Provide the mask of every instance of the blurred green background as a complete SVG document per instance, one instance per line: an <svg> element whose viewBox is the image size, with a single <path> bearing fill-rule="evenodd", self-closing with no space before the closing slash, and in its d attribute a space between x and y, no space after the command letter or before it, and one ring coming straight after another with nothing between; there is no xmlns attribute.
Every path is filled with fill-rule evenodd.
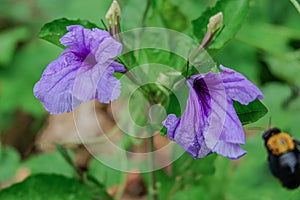
<svg viewBox="0 0 300 200"><path fill-rule="evenodd" d="M300 15L290 1L286 0L277 1L271 0L250 0L248 14L239 31L226 47L213 56L217 63L234 69L242 73L259 86L265 96L264 103L269 108L269 113L257 122L246 126L245 129L248 135L246 148L249 153L237 162L233 162L218 156L215 162L215 173L211 175L208 184L212 187L208 190L200 189L184 190L176 195L173 199L183 199L192 194L200 197L202 193L210 193L202 197L209 199L216 197L229 200L252 199L300 199L300 189L290 191L281 187L280 183L270 173L267 166L267 157L261 137L262 133L268 126L270 119L272 124L291 134L295 138L300 138ZM0 148L0 185L15 176L17 169L27 164L29 168L44 172L54 172L70 176L69 169L63 162L57 153L51 154L51 161L45 158L42 162L53 162L62 163L53 170L43 166L37 167L40 161L36 160L28 164L28 160L22 160L31 156L26 145L29 141L34 141L39 132L44 125L47 114L39 101L34 97L32 92L34 84L40 77L47 64L58 56L62 50L55 46L38 38L38 33L43 24L58 18L64 17L72 19L86 19L100 25L111 2L111 0L0 0L0 127L2 143L16 148ZM175 29L187 33L191 25L190 21L200 16L201 14L212 1L205 0L170 0L165 4L157 4L157 9L163 18L159 19L156 12L150 11L146 26L162 26ZM120 0L123 30L140 27L142 16L146 6L146 1L134 0ZM171 20L169 16L178 15L178 21ZM12 143L12 138L16 138L20 142Z"/></svg>

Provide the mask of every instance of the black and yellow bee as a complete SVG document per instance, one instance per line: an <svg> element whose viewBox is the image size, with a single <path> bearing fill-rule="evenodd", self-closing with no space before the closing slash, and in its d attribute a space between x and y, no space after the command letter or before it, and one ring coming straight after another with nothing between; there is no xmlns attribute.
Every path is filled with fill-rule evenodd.
<svg viewBox="0 0 300 200"><path fill-rule="evenodd" d="M300 144L300 142L293 139L289 134L282 132L277 128L272 128L263 133L263 137L268 154L269 167L273 175L279 179L284 187L291 189L297 188L300 184L300 153L297 148Z"/></svg>

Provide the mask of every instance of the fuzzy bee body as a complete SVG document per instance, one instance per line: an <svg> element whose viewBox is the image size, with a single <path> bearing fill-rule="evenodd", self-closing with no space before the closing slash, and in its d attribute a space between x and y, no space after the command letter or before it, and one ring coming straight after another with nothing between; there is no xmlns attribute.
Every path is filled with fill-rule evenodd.
<svg viewBox="0 0 300 200"><path fill-rule="evenodd" d="M298 142L292 139L292 138L289 134L281 132L278 128L273 128L268 130L263 134L263 138L265 142L265 146L268 152L268 157L269 167L273 175L279 179L284 187L291 189L297 188L300 184L300 153L297 148Z"/></svg>

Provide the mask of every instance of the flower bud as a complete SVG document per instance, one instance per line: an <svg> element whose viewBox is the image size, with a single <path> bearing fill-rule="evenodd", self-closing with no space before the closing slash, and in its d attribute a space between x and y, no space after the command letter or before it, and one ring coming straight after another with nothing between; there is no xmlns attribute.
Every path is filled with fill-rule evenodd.
<svg viewBox="0 0 300 200"><path fill-rule="evenodd" d="M220 12L216 14L209 19L209 22L207 26L207 31L202 41L201 42L201 47L205 49L207 49L214 37L216 32L222 27L223 23L223 16L222 12Z"/></svg>
<svg viewBox="0 0 300 200"><path fill-rule="evenodd" d="M121 12L120 7L117 1L115 0L114 0L111 5L109 9L106 14L106 19L109 27L109 31L110 33L115 39L120 40L120 39L118 35L120 32L120 26Z"/></svg>
<svg viewBox="0 0 300 200"><path fill-rule="evenodd" d="M223 16L222 12L220 12L210 18L209 21L208 26L207 24L207 29L210 34L215 34L217 31L218 30L222 27L223 23Z"/></svg>

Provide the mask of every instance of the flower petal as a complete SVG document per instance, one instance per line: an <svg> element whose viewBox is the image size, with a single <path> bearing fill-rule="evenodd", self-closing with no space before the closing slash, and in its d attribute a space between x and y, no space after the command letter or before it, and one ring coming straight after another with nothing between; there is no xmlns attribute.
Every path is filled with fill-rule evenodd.
<svg viewBox="0 0 300 200"><path fill-rule="evenodd" d="M75 81L73 89L73 95L78 99L82 101L90 101L96 98L96 93L98 85L99 79L100 81L101 76L103 76L104 72L107 68L104 64L100 65L101 64L96 64L95 66L91 66L87 63L82 63L82 65L78 71ZM108 63L105 64L108 65Z"/></svg>
<svg viewBox="0 0 300 200"><path fill-rule="evenodd" d="M225 67L221 65L220 68L222 70L221 75L223 80L224 86L226 90L226 94L232 99L241 103L242 104L246 105L257 98L261 100L262 98L263 100L263 95L259 89L245 77L241 74L231 69Z"/></svg>
<svg viewBox="0 0 300 200"><path fill-rule="evenodd" d="M79 25L74 25L72 26L68 26L67 29L69 32L64 35L60 40L61 44L72 49L73 52L83 57L85 57L89 52L89 48L87 45L88 37L90 30L86 29L83 27Z"/></svg>
<svg viewBox="0 0 300 200"><path fill-rule="evenodd" d="M79 106L79 104L83 101L80 101L74 97L70 91L68 91L66 92L56 93L55 96L52 92L52 95L48 95L45 97L44 106L50 113L51 114L60 114L66 112L70 112Z"/></svg>
<svg viewBox="0 0 300 200"><path fill-rule="evenodd" d="M167 134L170 140L174 140L174 138L175 132L179 122L180 122L180 119L178 118L173 114L169 114L166 119L162 122L163 124L167 129Z"/></svg>
<svg viewBox="0 0 300 200"><path fill-rule="evenodd" d="M215 147L214 147L212 151L217 153L223 156L227 157L231 159L237 159L241 157L247 153L244 149L241 148L238 144L234 144L222 141L219 141Z"/></svg>
<svg viewBox="0 0 300 200"><path fill-rule="evenodd" d="M95 55L97 50L104 39L110 37L109 32L105 31L95 28L91 30L87 29L82 26L78 25L71 25L73 26L68 26L67 29L69 32L64 35L60 40L61 44L70 48L73 52L79 54L84 60L87 55L91 53Z"/></svg>
<svg viewBox="0 0 300 200"><path fill-rule="evenodd" d="M225 90L222 79L219 73L215 74L211 73L197 75L193 76L191 80L194 80L193 85L199 96L199 99L201 99L200 103L204 105L209 101L210 112L205 115L205 124L203 124L203 135L205 139L205 144L208 148L212 149L216 144L218 142L223 129L223 125L225 122L227 106L227 98ZM202 93L207 93L206 98L199 95ZM206 91L202 89L206 87Z"/></svg>
<svg viewBox="0 0 300 200"><path fill-rule="evenodd" d="M107 39L106 37L98 48L95 55L95 58L98 63L103 63L108 61L108 60L116 57L121 53L122 49L122 44L111 37L108 37Z"/></svg>
<svg viewBox="0 0 300 200"><path fill-rule="evenodd" d="M98 49L100 45L104 45L101 43L103 42L105 38L109 38L111 37L108 31L101 30L97 28L93 28L89 35L89 46L92 54L95 56Z"/></svg>
<svg viewBox="0 0 300 200"><path fill-rule="evenodd" d="M195 158L203 157L209 154L211 150L207 148L204 142L203 131L205 129L207 121L207 116L210 112L209 99L206 97L207 93L200 93L198 94L191 84L188 84L190 88L190 93L187 102L186 110L185 110L180 119L178 119L173 115L169 115L167 119L163 123L167 125L168 131L168 135L170 139L174 140L186 151ZM203 103L202 100L209 101Z"/></svg>
<svg viewBox="0 0 300 200"><path fill-rule="evenodd" d="M216 74L211 73L194 75L187 81L190 88L190 94L185 111L180 119L175 117L177 116L170 114L164 122L164 124L168 129L168 135L170 139L175 140L178 144L195 158L200 158L205 156L212 152L215 152L231 159L236 159L244 155L247 152L241 148L238 144L245 144L245 135L240 121L233 106L233 99L245 104L247 104L257 98L261 99L263 97L259 89L243 76L234 71L221 66L223 72Z"/></svg>
<svg viewBox="0 0 300 200"><path fill-rule="evenodd" d="M106 69L101 68L101 74L97 87L97 97L98 101L104 103L108 103L118 98L120 94L120 90L121 86L120 87L120 82L117 78L113 77L114 69L112 66L109 66L105 68Z"/></svg>
<svg viewBox="0 0 300 200"><path fill-rule="evenodd" d="M39 100L43 102L46 109L52 114L57 114L65 112L69 112L79 105L77 104L81 103L76 99L74 99L72 93L74 82L77 72L81 65L80 59L74 54L68 50L65 50L59 57L59 58L50 63L45 70L40 80L35 84L34 89L34 94Z"/></svg>
<svg viewBox="0 0 300 200"><path fill-rule="evenodd" d="M240 121L233 106L233 104L231 100L228 100L228 104L227 105L225 122L223 126L223 129L219 139L225 142L240 144L245 144L246 139L245 134Z"/></svg>
<svg viewBox="0 0 300 200"><path fill-rule="evenodd" d="M122 45L111 37L109 33L96 28L91 30L85 28L79 25L67 26L68 32L59 40L62 44L69 47L61 54L59 58L48 65L40 81L34 86L34 95L43 102L45 107L53 114L71 111L83 101L88 101L97 98L102 102L106 103L118 97L120 93L120 82L112 76L114 72L125 72L125 67L111 59L115 57L122 51Z"/></svg>
<svg viewBox="0 0 300 200"><path fill-rule="evenodd" d="M126 69L124 65L115 61L113 61L110 65L113 67L115 72L126 72Z"/></svg>

